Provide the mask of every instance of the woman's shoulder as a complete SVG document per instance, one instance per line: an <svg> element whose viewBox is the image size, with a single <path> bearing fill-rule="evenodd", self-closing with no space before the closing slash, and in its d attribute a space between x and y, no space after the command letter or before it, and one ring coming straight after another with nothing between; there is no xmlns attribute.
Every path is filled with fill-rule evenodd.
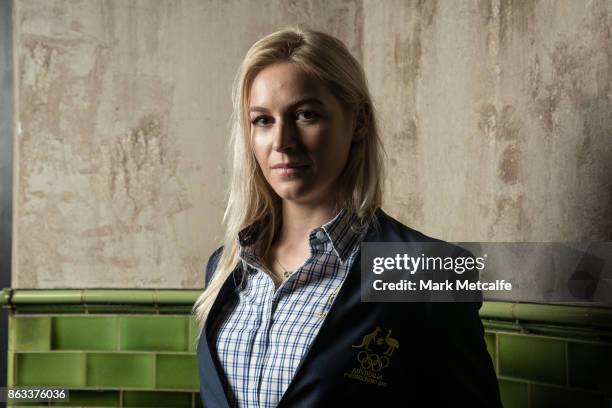
<svg viewBox="0 0 612 408"><path fill-rule="evenodd" d="M216 269L217 264L223 250L223 245L214 250L210 256L207 263L206 267L205 280L205 287L207 287Z"/></svg>
<svg viewBox="0 0 612 408"><path fill-rule="evenodd" d="M377 214L378 228L371 237L371 241L386 242L403 242L426 243L434 250L439 250L443 252L451 252L458 256L469 256L472 254L465 249L457 245L428 235L416 229L409 227L379 208Z"/></svg>
<svg viewBox="0 0 612 408"><path fill-rule="evenodd" d="M445 242L441 240L427 235L419 230L409 227L379 208L377 212L376 220L378 225L374 225L383 241L399 241L422 242Z"/></svg>

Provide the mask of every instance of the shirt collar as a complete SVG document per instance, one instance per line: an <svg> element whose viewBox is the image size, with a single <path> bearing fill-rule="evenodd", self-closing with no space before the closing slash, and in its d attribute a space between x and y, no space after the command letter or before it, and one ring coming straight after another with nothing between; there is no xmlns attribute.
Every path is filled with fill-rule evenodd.
<svg viewBox="0 0 612 408"><path fill-rule="evenodd" d="M360 231L355 230L353 225L357 220L356 214L350 213L347 209L343 208L334 218L320 228L315 229L311 232L311 236L318 230L322 229L325 233L332 244L334 250L342 263L344 264L350 255L354 246L360 235Z"/></svg>
<svg viewBox="0 0 612 408"><path fill-rule="evenodd" d="M356 214L349 212L346 208L342 208L331 220L321 226L310 231L309 238L311 244L314 240L318 240L317 232L323 231L326 238L330 240L334 251L342 263L346 262L354 245L363 234L365 230L357 230L351 227L353 223L357 220ZM248 258L253 259L254 245L257 241L259 228L261 224L259 220L242 229L238 234L238 242L241 248L241 256L244 255Z"/></svg>

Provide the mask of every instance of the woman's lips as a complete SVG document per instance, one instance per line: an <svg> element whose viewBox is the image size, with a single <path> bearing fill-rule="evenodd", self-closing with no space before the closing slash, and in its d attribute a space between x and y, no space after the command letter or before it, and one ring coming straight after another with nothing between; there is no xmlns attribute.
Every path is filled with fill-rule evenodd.
<svg viewBox="0 0 612 408"><path fill-rule="evenodd" d="M286 163L279 163L272 166L270 167L273 169L279 168L283 168L292 167L290 168L297 167L301 167L309 165L307 163L293 162L288 162Z"/></svg>
<svg viewBox="0 0 612 408"><path fill-rule="evenodd" d="M310 166L306 165L301 165L297 166L293 165L288 166L274 167L273 166L272 171L282 176L293 176L303 172L304 171Z"/></svg>

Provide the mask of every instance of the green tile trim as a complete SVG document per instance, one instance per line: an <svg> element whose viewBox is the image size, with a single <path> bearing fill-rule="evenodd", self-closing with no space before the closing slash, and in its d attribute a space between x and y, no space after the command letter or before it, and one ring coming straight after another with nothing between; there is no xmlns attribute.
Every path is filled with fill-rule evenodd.
<svg viewBox="0 0 612 408"><path fill-rule="evenodd" d="M489 302L484 302L479 312L482 319L505 320L516 322L547 323L554 323L563 325L596 327L612 329L612 308L607 307L595 306L562 305L552 304L520 303L487 301Z"/></svg>
<svg viewBox="0 0 612 408"><path fill-rule="evenodd" d="M87 353L87 376L86 385L90 387L131 388L144 388L153 389L155 386L155 355L150 353Z"/></svg>
<svg viewBox="0 0 612 408"><path fill-rule="evenodd" d="M26 353L14 353L14 386L54 386L81 387L85 386L85 353L79 352L30 352Z"/></svg>
<svg viewBox="0 0 612 408"><path fill-rule="evenodd" d="M0 306L8 305L10 302L11 293L9 290L3 289L5 290L0 291Z"/></svg>
<svg viewBox="0 0 612 408"><path fill-rule="evenodd" d="M191 315L192 313L192 305L187 306L187 305L183 306L169 305L164 305L158 307L159 314L178 314Z"/></svg>
<svg viewBox="0 0 612 408"><path fill-rule="evenodd" d="M155 302L160 305L167 304L184 304L193 305L198 296L203 292L199 290L174 290L170 289L168 290L157 290L155 293Z"/></svg>
<svg viewBox="0 0 612 408"><path fill-rule="evenodd" d="M120 338L120 350L140 350L147 351L151 350L168 351L188 351L188 318L184 316L119 316Z"/></svg>
<svg viewBox="0 0 612 408"><path fill-rule="evenodd" d="M56 350L118 350L119 342L119 318L116 316L53 316L51 319L51 349Z"/></svg>
<svg viewBox="0 0 612 408"><path fill-rule="evenodd" d="M563 340L535 336L498 333L498 343L499 367L499 375L563 385L566 384L566 367L565 344Z"/></svg>
<svg viewBox="0 0 612 408"><path fill-rule="evenodd" d="M93 289L89 290L82 290L83 294L83 303L90 304L102 303L121 304L155 304L155 293L151 290L135 290L131 289L117 290L108 290Z"/></svg>
<svg viewBox="0 0 612 408"><path fill-rule="evenodd" d="M49 304L20 304L18 307L14 307L13 313L15 316L39 314L82 314L87 313L87 309L84 305L78 304L67 305Z"/></svg>
<svg viewBox="0 0 612 408"><path fill-rule="evenodd" d="M113 304L107 305L83 305L81 310L91 313L105 314L109 313L116 314L175 314L186 315L190 313L191 306L164 306L163 308L153 305L135 305Z"/></svg>
<svg viewBox="0 0 612 408"><path fill-rule="evenodd" d="M601 340L612 341L612 330L598 329L583 327L573 327L554 325L526 323L519 323L481 319L484 327L487 331L499 331L525 333L548 336L563 337L591 340Z"/></svg>
<svg viewBox="0 0 612 408"><path fill-rule="evenodd" d="M191 305L164 305L160 306L154 305L140 305L136 304L132 305L118 304L78 304L70 305L52 304L48 305L42 304L27 304L19 305L14 311L14 315L51 314L146 314L171 314L190 315L192 310Z"/></svg>
<svg viewBox="0 0 612 408"><path fill-rule="evenodd" d="M0 303L15 306L30 304L147 304L160 306L165 305L185 305L192 306L203 289L188 290L178 289L19 289L3 288L0 297ZM504 320L514 322L524 322L555 323L566 325L598 327L612 329L612 309L607 307L588 305L571 305L485 301L480 310L480 316L485 319Z"/></svg>
<svg viewBox="0 0 612 408"><path fill-rule="evenodd" d="M198 296L202 293L202 290L168 289L18 289L4 288L0 294L0 301L8 305L33 304L125 304L182 305L193 305Z"/></svg>
<svg viewBox="0 0 612 408"><path fill-rule="evenodd" d="M109 312L130 311L130 306L141 308L146 305L161 313L168 309L172 313L190 314L192 306L203 290L162 289L18 289L4 288L1 293L0 300L14 309L40 313L52 310L61 310L68 313L67 306L80 306L80 310L86 311ZM588 305L566 305L485 301L479 313L482 319L510 323L567 326L612 330L612 308ZM62 307L59 309L52 309L53 305ZM146 309L139 309L143 313L148 313ZM117 310L112 307L123 306ZM545 328L538 326L541 331ZM554 326L547 329L554 330Z"/></svg>
<svg viewBox="0 0 612 408"><path fill-rule="evenodd" d="M64 304L74 304L83 303L82 292L84 290L74 289L51 290L25 289L10 289L12 293L10 297L10 301L12 305L27 304L55 304L59 303Z"/></svg>

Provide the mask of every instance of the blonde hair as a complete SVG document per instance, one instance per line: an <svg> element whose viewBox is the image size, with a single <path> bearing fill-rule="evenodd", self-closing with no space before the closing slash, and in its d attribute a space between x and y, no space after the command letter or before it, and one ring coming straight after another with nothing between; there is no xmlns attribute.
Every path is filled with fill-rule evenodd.
<svg viewBox="0 0 612 408"><path fill-rule="evenodd" d="M212 279L194 304L193 311L199 328L198 340L207 316L222 285L240 262L238 236L239 230L256 223L262 254L268 253L282 218L280 197L270 187L259 167L249 144L250 126L248 107L251 84L258 73L266 67L275 63L288 62L296 64L307 74L323 82L347 110L359 112L356 131L361 137L355 139L352 143L346 165L339 177L338 185L344 187L338 194L337 203L357 215L358 222L355 228L365 228L370 221L375 221L375 210L381 206L384 171L383 161L384 149L380 140L372 102L363 68L341 41L325 33L297 26L293 26L273 33L259 40L250 48L241 64L234 80L232 96L233 107L229 162L231 175L226 207L223 218L225 233L222 244L223 248Z"/></svg>

